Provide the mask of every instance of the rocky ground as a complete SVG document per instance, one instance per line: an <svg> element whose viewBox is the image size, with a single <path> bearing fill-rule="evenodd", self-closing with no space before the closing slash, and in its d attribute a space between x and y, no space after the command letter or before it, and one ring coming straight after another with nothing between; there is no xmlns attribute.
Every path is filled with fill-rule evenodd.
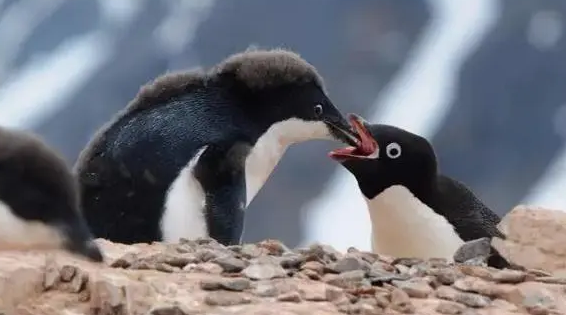
<svg viewBox="0 0 566 315"><path fill-rule="evenodd" d="M0 313L29 315L52 314L152 314L156 315L209 314L464 314L566 314L566 278L560 268L543 271L531 267L526 270L497 270L473 263L453 264L440 259L426 260L387 257L350 248L346 253L339 253L330 246L317 244L303 249L291 250L276 240L268 240L255 244L225 247L212 240L184 240L177 244L139 244L130 246L99 240L108 261L103 265L88 263L62 253L5 253L0 255ZM553 260L549 257L560 260L561 250L552 254L542 246L536 245L534 234L520 251L527 251L530 245L544 250L537 254L547 257L529 262L535 267ZM519 209L509 216L514 220L505 220L507 232L513 235L508 222L518 222L517 216L525 217L532 223L545 215L555 223L565 214L553 213L556 217L543 213L534 218L530 212ZM518 249L517 238L511 237L508 255ZM553 229L554 241L560 241L561 229Z"/></svg>

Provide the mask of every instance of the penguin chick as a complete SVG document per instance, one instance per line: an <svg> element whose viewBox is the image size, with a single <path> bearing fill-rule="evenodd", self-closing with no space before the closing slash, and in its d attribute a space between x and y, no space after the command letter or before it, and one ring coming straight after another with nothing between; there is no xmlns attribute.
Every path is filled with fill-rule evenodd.
<svg viewBox="0 0 566 315"><path fill-rule="evenodd" d="M224 244L237 244L243 232L244 211L268 178L287 148L293 144L315 139L337 139L353 145L358 141L347 121L329 99L320 77L315 68L295 53L280 49L268 50L250 50L230 56L207 71L203 70L166 74L143 87L133 101L109 123L96 134L80 155L75 167L82 189L83 206L87 220L94 234L115 242L128 243L160 241L175 242L182 238L211 237Z"/></svg>
<svg viewBox="0 0 566 315"><path fill-rule="evenodd" d="M339 162L354 176L367 203L372 226L372 246L374 252L398 257L445 258L452 261L455 253L465 242L486 237L506 238L497 228L500 218L477 198L464 184L438 172L436 156L432 146L425 138L393 126L380 124L369 124L360 116L351 113L350 120L362 140L358 146L337 149L329 153L330 157ZM487 261L500 267L505 266L505 261L493 248L492 252L495 257Z"/></svg>
<svg viewBox="0 0 566 315"><path fill-rule="evenodd" d="M103 257L99 248L95 243L80 212L77 187L75 180L62 158L35 136L21 131L10 130L0 127L0 250L57 249L61 248L95 262L101 262Z"/></svg>

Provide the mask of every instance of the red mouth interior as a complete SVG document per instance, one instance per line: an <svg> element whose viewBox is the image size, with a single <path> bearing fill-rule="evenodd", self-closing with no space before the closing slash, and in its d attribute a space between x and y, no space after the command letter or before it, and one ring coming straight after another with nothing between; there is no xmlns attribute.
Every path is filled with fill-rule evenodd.
<svg viewBox="0 0 566 315"><path fill-rule="evenodd" d="M341 148L336 149L327 154L332 158L336 160L344 160L352 158L361 158L369 156L373 154L378 148L378 144L373 138L369 131L365 128L361 120L357 117L352 115L349 118L351 124L360 137L360 140L357 147L352 147L352 146Z"/></svg>

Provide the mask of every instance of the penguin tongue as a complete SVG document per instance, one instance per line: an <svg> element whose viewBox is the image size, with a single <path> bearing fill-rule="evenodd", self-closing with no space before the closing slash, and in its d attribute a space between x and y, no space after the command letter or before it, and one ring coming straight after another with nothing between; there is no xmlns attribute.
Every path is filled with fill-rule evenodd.
<svg viewBox="0 0 566 315"><path fill-rule="evenodd" d="M339 148L332 151L327 155L336 160L344 160L354 158L363 158L368 157L375 153L378 148L378 145L369 131L365 127L363 122L363 118L355 114L351 114L349 118L350 122L358 134L360 138L357 147L349 147Z"/></svg>

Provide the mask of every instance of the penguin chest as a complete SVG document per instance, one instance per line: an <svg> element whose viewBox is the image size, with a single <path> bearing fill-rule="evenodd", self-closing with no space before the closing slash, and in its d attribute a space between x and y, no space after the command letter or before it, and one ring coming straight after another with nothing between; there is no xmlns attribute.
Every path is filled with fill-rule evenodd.
<svg viewBox="0 0 566 315"><path fill-rule="evenodd" d="M405 187L397 185L389 188L367 202L372 225L372 250L377 253L398 257L439 258L444 258L451 260L455 252L464 242L455 231L453 226L444 218L419 200Z"/></svg>
<svg viewBox="0 0 566 315"><path fill-rule="evenodd" d="M194 176L193 171L199 160L203 152L206 150L207 146L200 148L189 162L186 167L181 170L177 177L170 186L166 194L164 209L160 224L164 242L176 242L181 238L192 239L208 236L208 230L205 218L204 209L206 202L206 195L200 183Z"/></svg>

